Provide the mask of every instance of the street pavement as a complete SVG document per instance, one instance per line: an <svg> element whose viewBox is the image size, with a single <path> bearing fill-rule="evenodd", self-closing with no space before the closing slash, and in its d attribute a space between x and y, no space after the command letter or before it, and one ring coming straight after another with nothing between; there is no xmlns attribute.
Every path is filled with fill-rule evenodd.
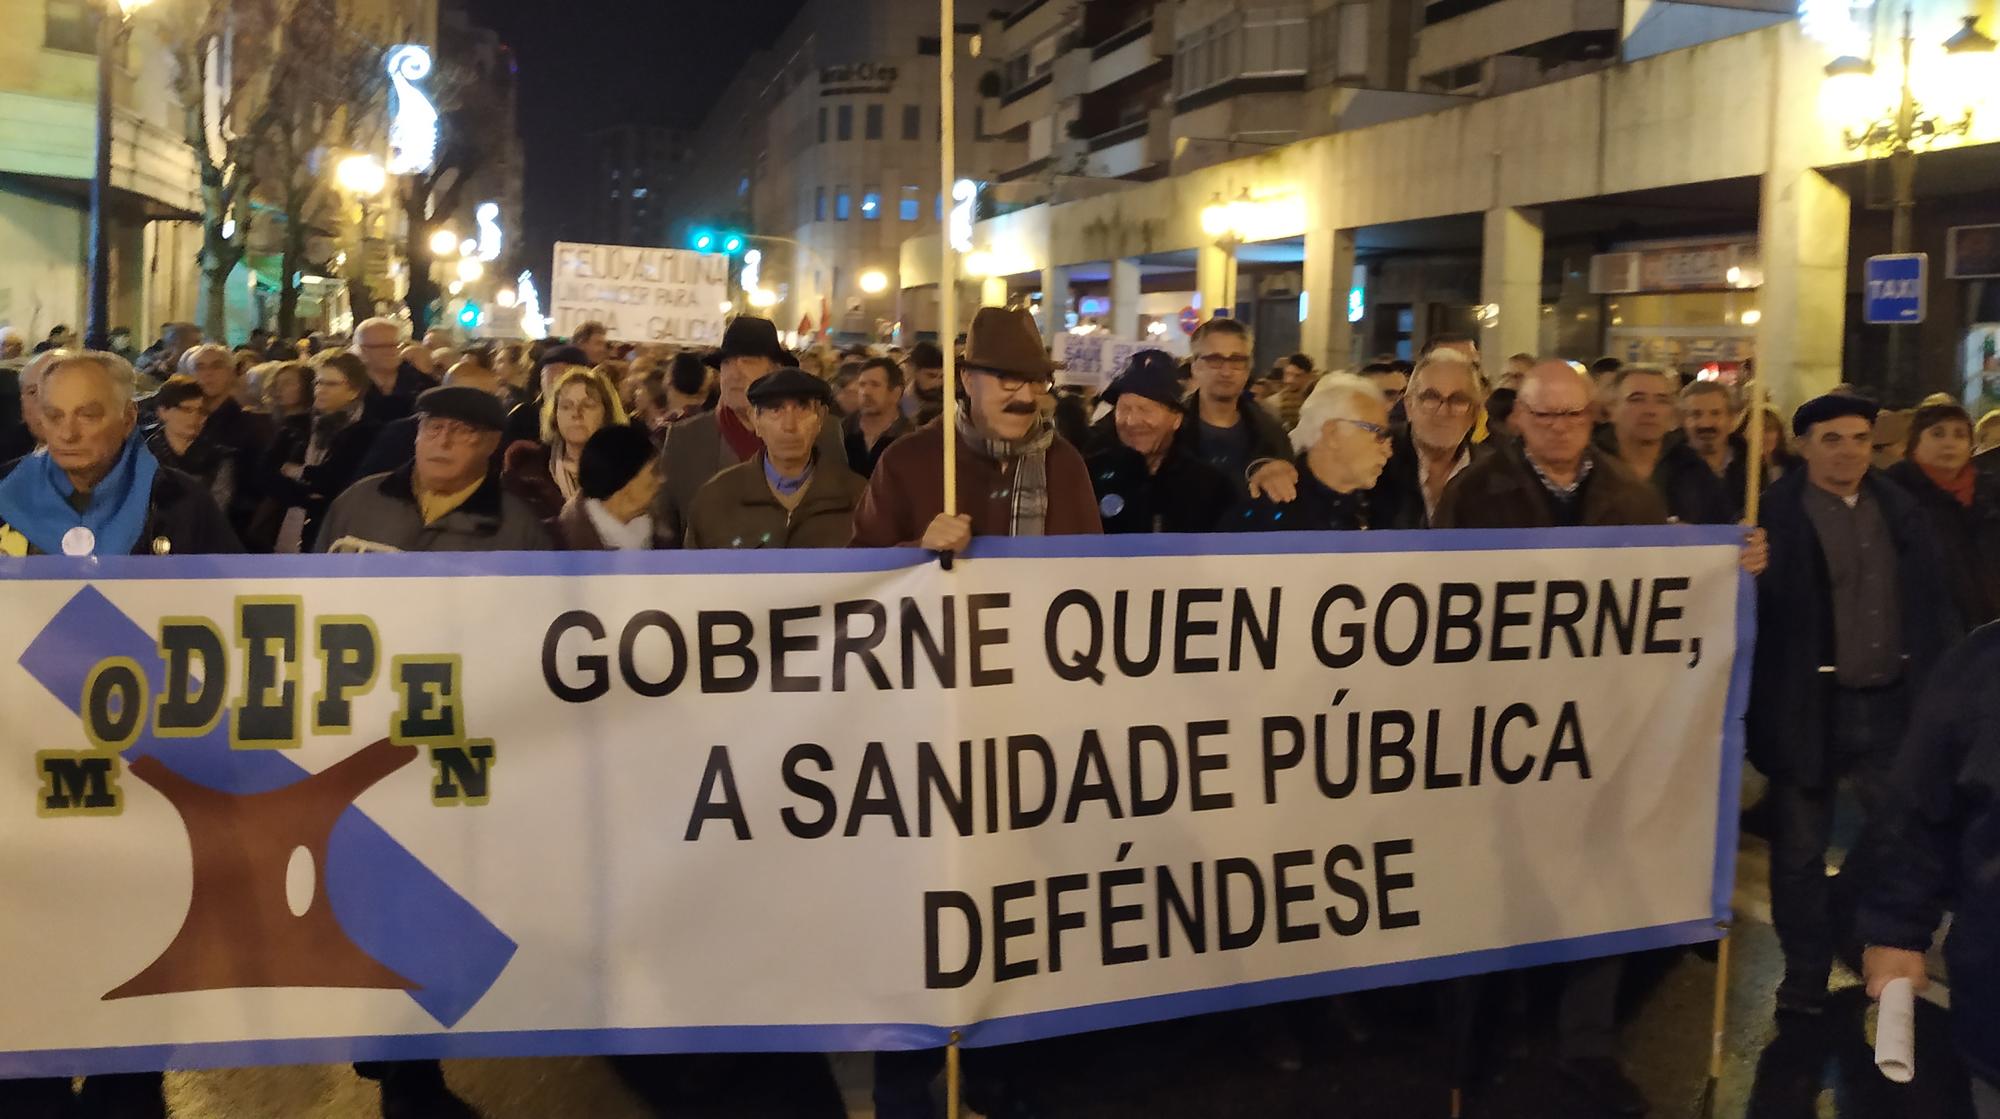
<svg viewBox="0 0 2000 1119"><path fill-rule="evenodd" d="M1546 970L1478 980L1476 1026L1461 1075L1438 1026L1445 993L1435 987L1370 992L1340 1000L1220 1015L1037 1043L1014 1054L1043 1114L1081 1119L1186 1119L1245 1116L1260 1119L1445 1119L1455 1081L1461 1081L1469 1119L1587 1119L1593 1112L1551 1071L1554 972ZM1724 1119L1971 1119L1965 1077L1950 1048L1945 1010L1919 1003L1917 1080L1899 1088L1876 1073L1867 1036L1867 1004L1852 973L1839 974L1831 1012L1809 1028L1775 1027L1771 997L1783 968L1768 916L1763 843L1751 837L1742 846L1722 1079L1705 1102L1715 966L1712 952L1666 951L1633 958L1628 971L1624 1049L1629 1070L1665 1119L1698 1119L1706 1102ZM812 1119L868 1116L869 1058L862 1056L771 1055L606 1061L594 1058L446 1062L451 1086L490 1119L637 1119L652 1115L705 1119ZM169 1074L169 1096L176 1119L367 1119L377 1113L375 1087L340 1065Z"/></svg>

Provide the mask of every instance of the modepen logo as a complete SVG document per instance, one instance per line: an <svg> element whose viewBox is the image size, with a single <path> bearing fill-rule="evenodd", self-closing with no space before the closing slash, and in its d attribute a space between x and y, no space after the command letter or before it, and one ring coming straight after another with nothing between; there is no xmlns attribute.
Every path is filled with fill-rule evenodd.
<svg viewBox="0 0 2000 1119"><path fill-rule="evenodd" d="M364 791L428 752L432 770L430 796L441 807L485 804L496 758L492 741L467 738L457 656L396 656L384 664L373 624L359 615L306 619L297 597L243 597L234 604L234 656L217 621L195 617L165 618L151 636L93 588L75 595L28 647L20 662L33 678L80 717L90 750L37 752L37 811L44 816L115 816L122 810L121 765L173 804L188 831L193 885L181 928L154 962L103 997L110 999L234 988L315 987L402 989L446 1028L456 1024L490 989L516 951L516 943L353 803ZM386 735L319 772L309 772L282 751L313 737L353 731L353 702L385 677L399 700ZM300 912L286 891L287 870L302 856L312 863L312 893Z"/></svg>

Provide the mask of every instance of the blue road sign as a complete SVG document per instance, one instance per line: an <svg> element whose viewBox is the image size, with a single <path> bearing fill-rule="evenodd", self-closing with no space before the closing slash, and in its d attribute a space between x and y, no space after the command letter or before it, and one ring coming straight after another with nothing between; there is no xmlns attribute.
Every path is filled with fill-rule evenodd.
<svg viewBox="0 0 2000 1119"><path fill-rule="evenodd" d="M1927 253L1871 256L1865 263L1864 321L1869 324L1913 324L1925 320L1928 271Z"/></svg>

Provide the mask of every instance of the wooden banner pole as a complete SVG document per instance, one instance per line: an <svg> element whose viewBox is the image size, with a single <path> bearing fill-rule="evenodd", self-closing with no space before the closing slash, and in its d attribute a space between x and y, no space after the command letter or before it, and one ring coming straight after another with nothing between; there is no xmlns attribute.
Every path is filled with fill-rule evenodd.
<svg viewBox="0 0 2000 1119"><path fill-rule="evenodd" d="M957 251L947 222L940 228L941 252L939 283L939 346L943 355L942 382L942 405L944 489L943 512L948 516L957 515L957 364L955 348L956 320ZM940 0L940 56L941 168L939 189L942 197L951 198L955 180L955 21L954 0Z"/></svg>
<svg viewBox="0 0 2000 1119"><path fill-rule="evenodd" d="M1723 1069L1723 1058L1727 1020L1727 1000L1731 966L1731 929L1725 924L1722 939L1718 942L1716 972L1713 995L1711 1048L1707 1078L1698 1112L1702 1119L1712 1119L1715 1113L1716 1098Z"/></svg>
<svg viewBox="0 0 2000 1119"><path fill-rule="evenodd" d="M947 1119L961 1119L962 1109L960 1031L952 1030L946 1056Z"/></svg>
<svg viewBox="0 0 2000 1119"><path fill-rule="evenodd" d="M1751 380L1748 405L1750 409L1745 428L1748 460L1746 466L1745 523L1754 526L1758 523L1764 464L1763 442L1766 420L1765 391L1760 377Z"/></svg>

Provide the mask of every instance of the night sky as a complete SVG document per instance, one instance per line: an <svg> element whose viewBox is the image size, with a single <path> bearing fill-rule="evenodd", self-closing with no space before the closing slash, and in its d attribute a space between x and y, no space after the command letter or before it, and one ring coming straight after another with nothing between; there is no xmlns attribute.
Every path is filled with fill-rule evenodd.
<svg viewBox="0 0 2000 1119"><path fill-rule="evenodd" d="M694 128L748 52L771 43L802 4L798 0L468 0L476 21L496 31L518 57L520 72L519 123L526 147L526 232L531 254L523 264L545 275L564 210L589 168L583 136L599 128L628 122Z"/></svg>

